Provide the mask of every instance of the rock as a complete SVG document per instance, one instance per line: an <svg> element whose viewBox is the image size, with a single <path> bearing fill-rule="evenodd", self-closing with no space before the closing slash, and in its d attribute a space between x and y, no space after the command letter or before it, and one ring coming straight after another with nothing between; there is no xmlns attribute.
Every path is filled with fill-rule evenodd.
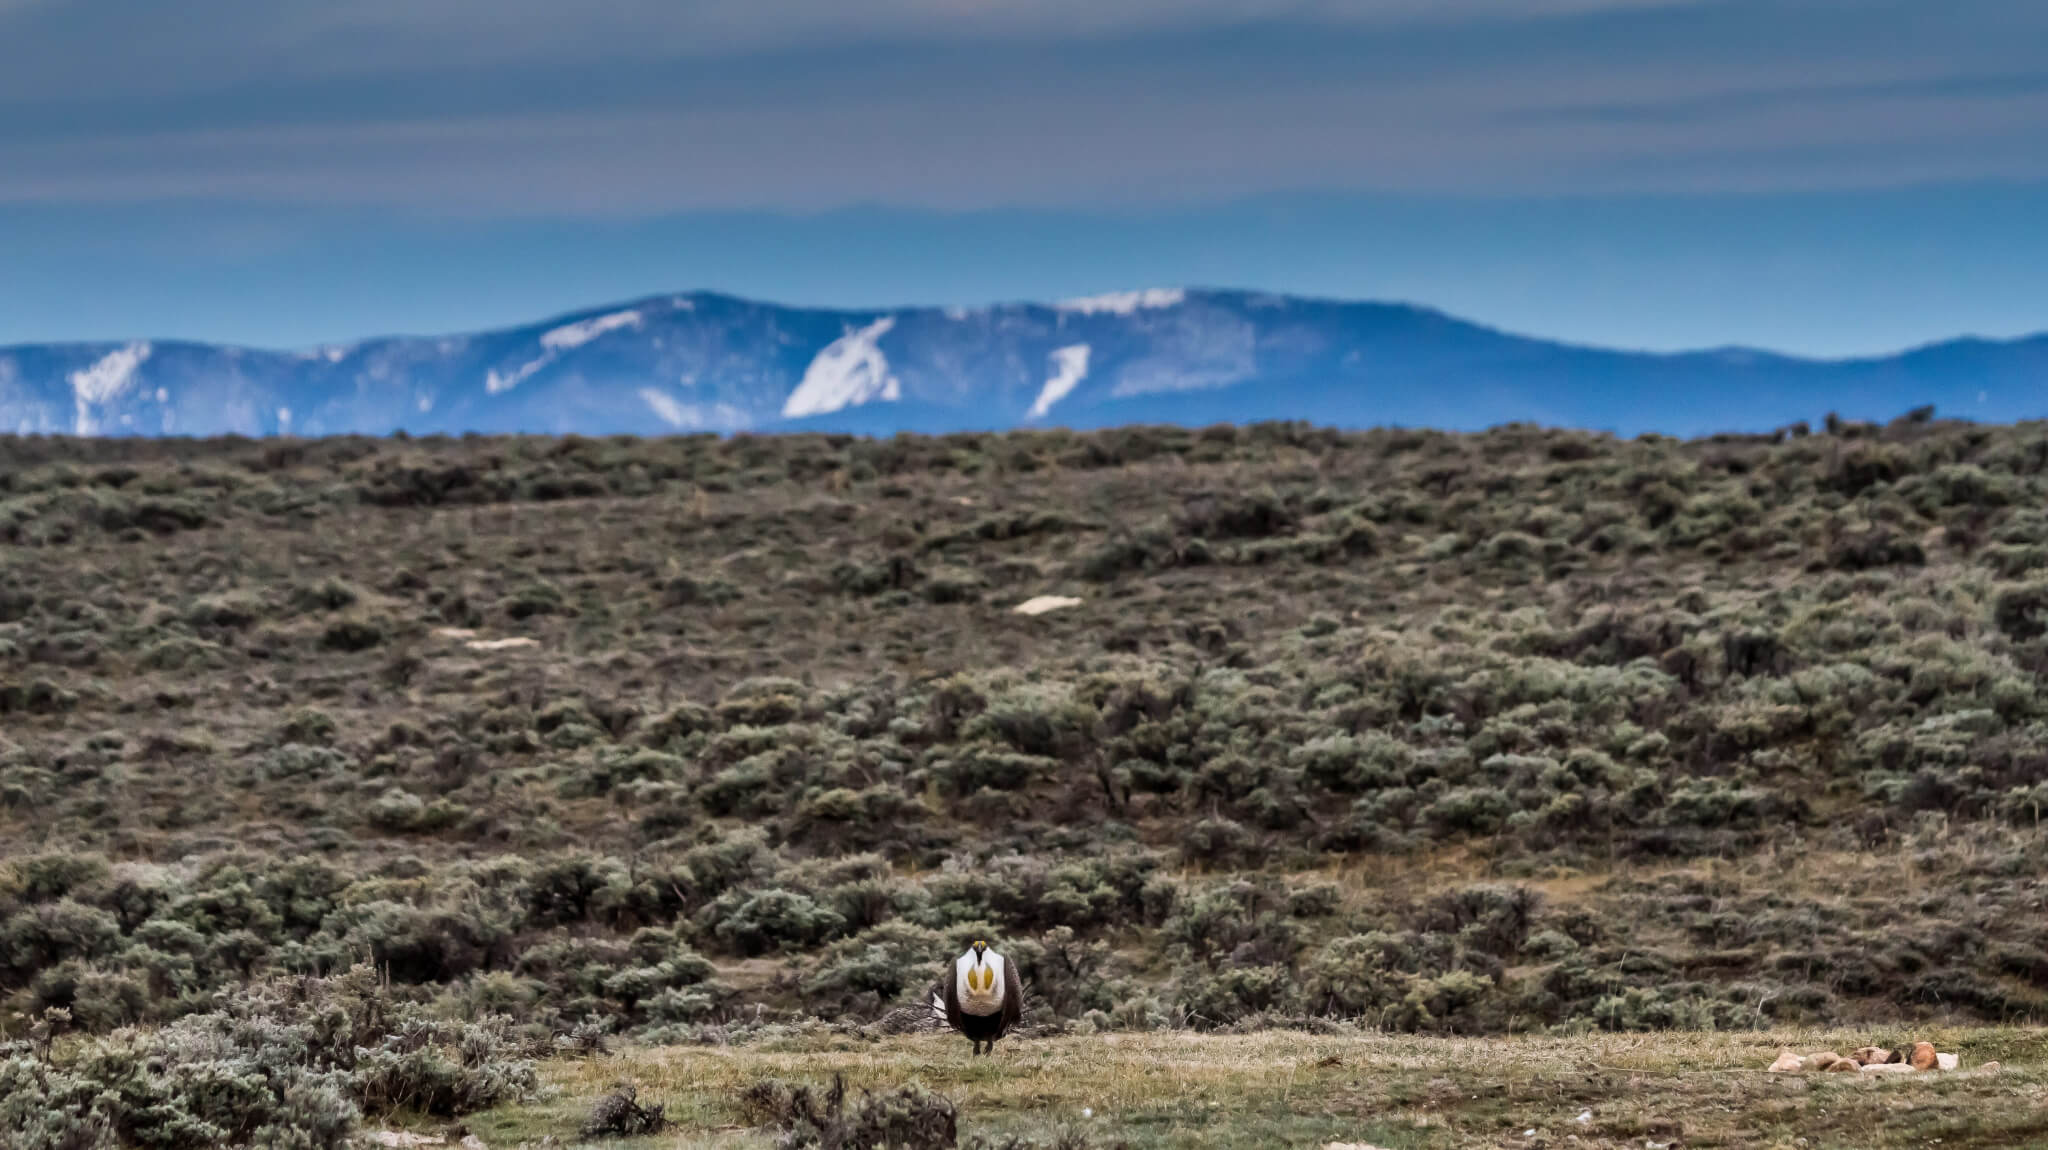
<svg viewBox="0 0 2048 1150"><path fill-rule="evenodd" d="M1030 616L1042 615L1051 611L1069 608L1081 605L1082 600L1078 598L1046 595L1035 597L1013 608L1013 613Z"/></svg>
<svg viewBox="0 0 2048 1150"><path fill-rule="evenodd" d="M1344 1143L1332 1142L1324 1145L1323 1150L1382 1150L1382 1148L1366 1143Z"/></svg>
<svg viewBox="0 0 2048 1150"><path fill-rule="evenodd" d="M1804 1060L1789 1051L1783 1051L1769 1067L1769 1072L1776 1073L1796 1073L1805 1070Z"/></svg>
<svg viewBox="0 0 2048 1150"><path fill-rule="evenodd" d="M1912 1048L1908 1062L1916 1070L1927 1070L1935 1068L1937 1061L1937 1052L1932 1043L1923 1041L1915 1044Z"/></svg>
<svg viewBox="0 0 2048 1150"><path fill-rule="evenodd" d="M1893 1061L1894 1055L1892 1051L1872 1046L1867 1046L1856 1050L1850 1055L1859 1065L1865 1066L1889 1063Z"/></svg>
<svg viewBox="0 0 2048 1150"><path fill-rule="evenodd" d="M1882 1074L1913 1073L1917 1072L1915 1067L1907 1063L1898 1062L1894 1063L1878 1063L1861 1066L1861 1073L1868 1074Z"/></svg>
<svg viewBox="0 0 2048 1150"><path fill-rule="evenodd" d="M1818 1052L1805 1057L1806 1068L1813 1071L1826 1072L1834 1069L1840 1064L1850 1061L1832 1052ZM1851 1062L1852 1068L1855 1063Z"/></svg>
<svg viewBox="0 0 2048 1150"><path fill-rule="evenodd" d="M472 640L466 643L467 649L480 652L494 652L539 647L538 641L529 637L514 637L491 640Z"/></svg>
<svg viewBox="0 0 2048 1150"><path fill-rule="evenodd" d="M1956 1070L1959 1065L1959 1055L1952 1053L1936 1053L1937 1069L1944 1071Z"/></svg>

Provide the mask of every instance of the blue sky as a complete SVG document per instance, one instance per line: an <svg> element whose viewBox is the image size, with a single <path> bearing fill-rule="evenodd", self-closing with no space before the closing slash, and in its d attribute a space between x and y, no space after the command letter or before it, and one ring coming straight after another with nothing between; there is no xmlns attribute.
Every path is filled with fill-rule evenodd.
<svg viewBox="0 0 2048 1150"><path fill-rule="evenodd" d="M1177 283L1418 301L1516 330L1588 342L1662 348L1742 343L1817 354L1874 353L1956 334L2017 335L2048 327L2048 6L2025 0L586 0L0 0L0 341L181 336L270 345L491 326L638 294L701 288L815 304L975 303Z"/></svg>

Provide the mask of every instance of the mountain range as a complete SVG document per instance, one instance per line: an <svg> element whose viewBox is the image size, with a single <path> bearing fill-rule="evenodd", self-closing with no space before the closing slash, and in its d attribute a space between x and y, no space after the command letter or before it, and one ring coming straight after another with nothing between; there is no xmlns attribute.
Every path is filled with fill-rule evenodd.
<svg viewBox="0 0 2048 1150"><path fill-rule="evenodd" d="M1946 416L1999 422L2048 416L2048 335L2010 341L1963 339L1882 357L1820 361L1740 348L1671 354L1599 349L1513 335L1416 306L1319 300L1237 291L1158 289L1042 304L851 311L777 306L707 292L654 297L500 331L436 337L390 337L292 352L165 340L0 347L0 433L102 435L542 433L585 434L826 430L876 434L1060 426L1301 420L1341 427L1392 425L1471 429L1513 421L1674 435L1763 430L1836 412L1847 418L1885 418L1928 404Z"/></svg>

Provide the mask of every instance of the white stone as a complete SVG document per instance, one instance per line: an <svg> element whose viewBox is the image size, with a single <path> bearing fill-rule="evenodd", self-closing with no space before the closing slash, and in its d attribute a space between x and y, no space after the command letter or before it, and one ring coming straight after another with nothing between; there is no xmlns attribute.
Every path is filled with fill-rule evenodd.
<svg viewBox="0 0 2048 1150"><path fill-rule="evenodd" d="M472 640L466 644L469 650L484 652L493 652L517 649L534 648L539 646L538 641L529 637L516 637L491 640Z"/></svg>
<svg viewBox="0 0 2048 1150"><path fill-rule="evenodd" d="M1030 616L1040 615L1056 610L1069 608L1081 605L1082 600L1078 598L1046 595L1035 597L1013 608L1014 613Z"/></svg>

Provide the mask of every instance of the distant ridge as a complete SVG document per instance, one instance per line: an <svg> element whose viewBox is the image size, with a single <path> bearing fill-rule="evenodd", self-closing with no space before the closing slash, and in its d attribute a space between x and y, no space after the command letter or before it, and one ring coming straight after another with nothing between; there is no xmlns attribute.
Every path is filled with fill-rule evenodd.
<svg viewBox="0 0 2048 1150"><path fill-rule="evenodd" d="M441 337L393 337L291 352L169 341L0 347L0 433L102 435L541 433L589 434L825 430L878 434L1160 422L1190 424L1291 419L1345 427L1393 425L1472 429L1511 421L1677 435L1764 430L1834 411L1851 418L1885 418L1930 403L1946 416L2000 422L2048 416L2048 335L2010 341L1960 339L1883 357L1816 361L1740 347L1662 355L1585 347L1508 334L1418 306L1321 300L1226 290L1149 289L1046 304L864 310L791 308L708 293L656 296L505 330Z"/></svg>

